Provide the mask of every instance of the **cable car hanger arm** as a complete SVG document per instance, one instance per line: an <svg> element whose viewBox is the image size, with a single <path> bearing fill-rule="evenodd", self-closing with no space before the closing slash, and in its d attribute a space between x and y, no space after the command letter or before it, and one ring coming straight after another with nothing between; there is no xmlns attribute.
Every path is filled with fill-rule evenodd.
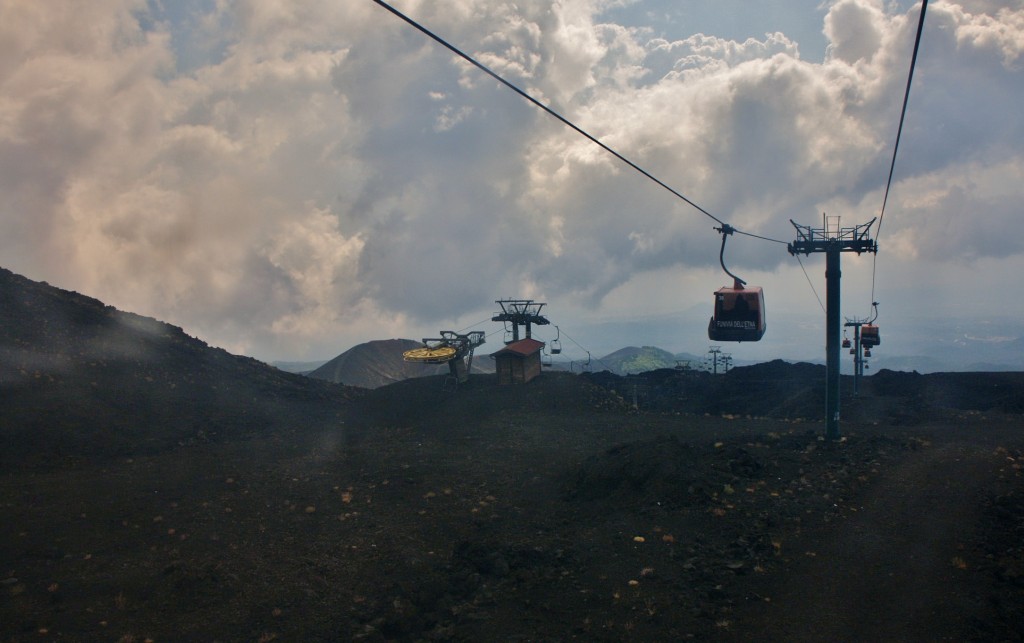
<svg viewBox="0 0 1024 643"><path fill-rule="evenodd" d="M720 263L723 270L734 279L734 285L735 289L740 290L746 285L746 282L728 270L724 263L724 251L727 237L737 231L732 226L723 223L721 227L713 228L722 234L722 242L720 250Z"/></svg>

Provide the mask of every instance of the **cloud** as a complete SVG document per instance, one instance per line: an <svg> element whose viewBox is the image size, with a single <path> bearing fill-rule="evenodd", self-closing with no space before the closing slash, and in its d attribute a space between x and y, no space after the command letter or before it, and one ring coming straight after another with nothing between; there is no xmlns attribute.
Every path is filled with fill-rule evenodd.
<svg viewBox="0 0 1024 643"><path fill-rule="evenodd" d="M1018 70L1024 49L1024 12L1020 8L1000 7L990 15L971 15L955 5L946 9L956 20L958 27L956 34L958 43L965 48L970 48L982 51L991 51L998 54L1006 67Z"/></svg>
<svg viewBox="0 0 1024 643"><path fill-rule="evenodd" d="M185 3L178 18L138 0L35 4L0 0L0 262L17 271L91 294L122 308L172 321L218 345L261 355L315 357L386 332L418 336L459 319L481 315L501 296L532 296L564 302L565 308L605 315L650 296L644 290L677 274L716 274L720 241L711 220L371 2L344 3L314 0ZM815 224L824 210L859 223L879 214L916 26L917 7L901 15L879 0L840 0L831 4L821 28L831 44L822 62L801 60L797 41L775 30L739 43L710 33L672 37L605 21L610 2L527 0L514 4L467 0L396 3L397 7L486 63L711 213L749 232L785 241L794 235L789 219ZM1023 252L1011 235L1022 188L1021 52L1024 47L1024 7L942 1L931 4L882 241L924 261L1007 259ZM783 245L736 236L728 242L727 264L740 274L769 275L792 267ZM680 307L705 303L707 283L687 279L680 282Z"/></svg>
<svg viewBox="0 0 1024 643"><path fill-rule="evenodd" d="M826 17L824 32L830 43L828 51L833 57L850 65L862 62L869 63L881 50L886 29L886 18L880 0L868 2L861 0L839 0L831 8Z"/></svg>

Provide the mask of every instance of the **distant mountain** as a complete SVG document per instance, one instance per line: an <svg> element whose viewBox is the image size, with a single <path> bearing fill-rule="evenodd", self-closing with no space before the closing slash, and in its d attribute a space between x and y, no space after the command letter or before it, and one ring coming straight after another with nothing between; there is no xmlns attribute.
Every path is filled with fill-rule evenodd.
<svg viewBox="0 0 1024 643"><path fill-rule="evenodd" d="M388 340L373 340L353 347L308 374L312 378L353 386L372 389L408 379L441 374L450 372L447 365L428 365L404 361L402 353L411 349L421 347L423 343L408 339L392 339ZM474 356L473 373L494 372L493 364L488 352L478 350Z"/></svg>
<svg viewBox="0 0 1024 643"><path fill-rule="evenodd" d="M325 364L327 360L317 360L315 361L272 361L271 365L281 370L292 373L307 374L311 372Z"/></svg>
<svg viewBox="0 0 1024 643"><path fill-rule="evenodd" d="M868 360L869 369L865 372L869 375L871 370L878 371L884 369L895 371L901 371L925 373L957 370L952 365L930 356L888 356L877 349L873 357ZM844 374L853 372L853 356L849 355L845 350L841 356L841 369ZM1001 369L985 369L989 370L1003 370Z"/></svg>
<svg viewBox="0 0 1024 643"><path fill-rule="evenodd" d="M200 442L293 430L300 417L304 426L335 422L340 405L357 394L355 390L285 372L247 357L235 356L185 334L181 328L113 308L93 298L34 282L0 267L0 468L6 463L87 457L96 454L143 454Z"/></svg>
<svg viewBox="0 0 1024 643"><path fill-rule="evenodd" d="M409 339L390 339L365 342L349 349L309 373L309 377L323 380L371 389L407 379L427 375L435 375L448 370L446 366L427 365L405 362L402 355L405 351L422 346L422 343Z"/></svg>
<svg viewBox="0 0 1024 643"><path fill-rule="evenodd" d="M599 359L599 366L617 374L626 374L646 372L666 368L674 368L677 364L676 358L672 353L656 347L650 346L637 347L629 346L618 350Z"/></svg>
<svg viewBox="0 0 1024 643"><path fill-rule="evenodd" d="M635 374L667 368L675 368L685 370L709 370L709 356L684 352L673 354L656 346L627 346L602 357L593 359L589 367L581 368L578 361L572 365L568 362L555 360L551 370L569 370L598 372L607 371L620 375ZM732 359L730 367L748 366L759 362L752 360L740 360ZM724 372L725 368L724 363L719 368Z"/></svg>

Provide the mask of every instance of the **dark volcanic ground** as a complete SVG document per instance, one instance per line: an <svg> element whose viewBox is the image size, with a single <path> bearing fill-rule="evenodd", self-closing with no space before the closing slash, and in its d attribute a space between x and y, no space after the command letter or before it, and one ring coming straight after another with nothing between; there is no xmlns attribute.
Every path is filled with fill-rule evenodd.
<svg viewBox="0 0 1024 643"><path fill-rule="evenodd" d="M456 394L442 393L439 378L412 380L373 391L351 402L342 419L294 426L247 439L188 444L155 454L61 461L56 467L7 470L0 481L0 588L0 629L5 640L682 640L1016 640L1023 636L1024 575L1020 416L938 409L920 423L844 423L845 440L831 445L819 439L823 426L810 421L633 412L608 390L571 374L548 373L524 387L498 387L490 377L478 377Z"/></svg>
<svg viewBox="0 0 1024 643"><path fill-rule="evenodd" d="M843 441L822 441L823 367L777 362L734 370L722 377L666 370L628 378L548 372L525 386L498 387L493 376L475 376L457 392L443 392L441 378L427 377L366 391L300 378L205 345L180 330L0 271L0 641L131 641L706 640L741 641L1020 640L1024 637L1024 487L1021 475L1023 374L877 374L863 381L858 398L844 380Z"/></svg>

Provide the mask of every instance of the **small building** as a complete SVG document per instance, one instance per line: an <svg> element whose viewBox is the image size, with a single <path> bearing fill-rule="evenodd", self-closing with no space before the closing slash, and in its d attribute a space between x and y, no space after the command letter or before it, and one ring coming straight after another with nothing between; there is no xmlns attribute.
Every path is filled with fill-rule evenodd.
<svg viewBox="0 0 1024 643"><path fill-rule="evenodd" d="M531 338L526 338L506 345L503 349L491 354L495 364L499 385L526 383L541 374L541 351L545 344Z"/></svg>

